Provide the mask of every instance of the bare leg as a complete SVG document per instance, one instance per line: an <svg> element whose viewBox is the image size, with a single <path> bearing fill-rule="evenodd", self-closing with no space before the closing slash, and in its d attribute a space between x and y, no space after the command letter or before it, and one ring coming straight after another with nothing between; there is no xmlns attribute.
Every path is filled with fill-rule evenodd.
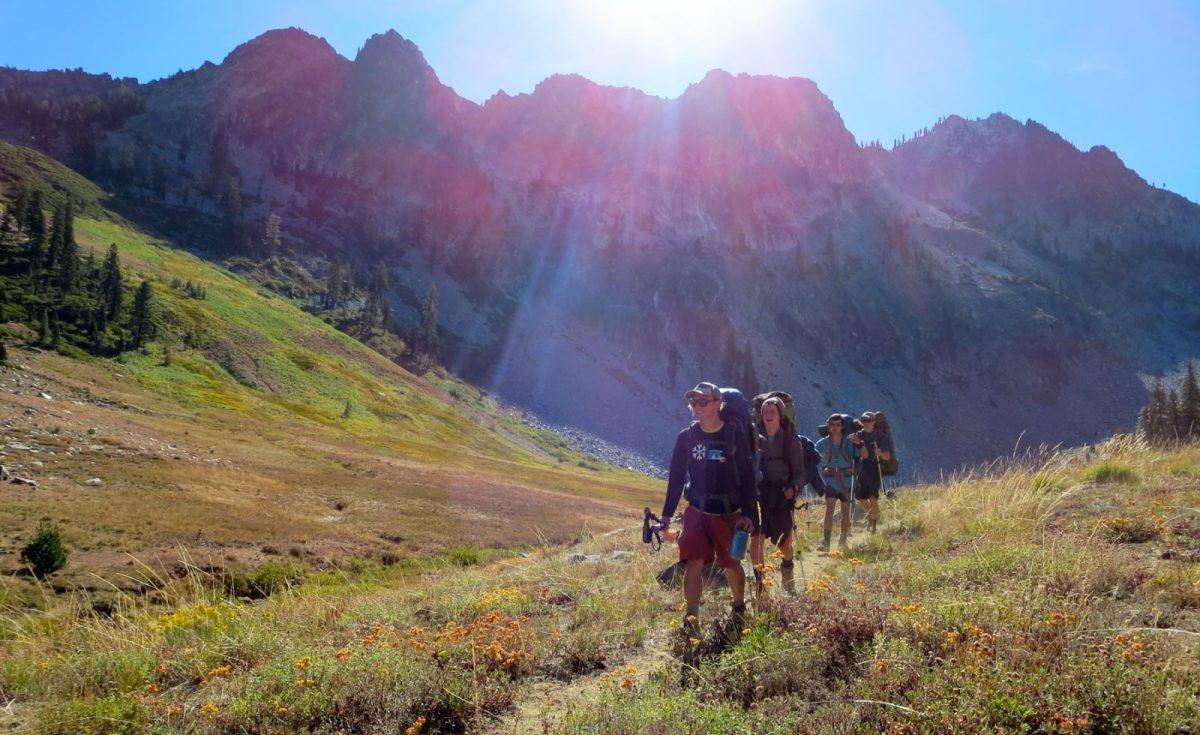
<svg viewBox="0 0 1200 735"><path fill-rule="evenodd" d="M691 559L686 562L684 581L684 594L688 615L698 615L703 582L702 573L704 561L699 559Z"/></svg>
<svg viewBox="0 0 1200 735"><path fill-rule="evenodd" d="M763 582L765 570L765 560L764 556L765 536L762 534L755 534L751 537L750 548L750 555L756 583L756 599L761 606L765 590Z"/></svg>
<svg viewBox="0 0 1200 735"><path fill-rule="evenodd" d="M823 542L821 550L827 551L829 547L829 543L832 530L834 513L837 502L835 497L825 497L825 513L823 525Z"/></svg>
<svg viewBox="0 0 1200 735"><path fill-rule="evenodd" d="M840 537L839 547L845 546L850 531L852 507L852 503L845 501L841 501Z"/></svg>
<svg viewBox="0 0 1200 735"><path fill-rule="evenodd" d="M732 604L734 608L744 607L744 598L745 576L744 570L740 562L733 567L726 569L726 576L733 599Z"/></svg>

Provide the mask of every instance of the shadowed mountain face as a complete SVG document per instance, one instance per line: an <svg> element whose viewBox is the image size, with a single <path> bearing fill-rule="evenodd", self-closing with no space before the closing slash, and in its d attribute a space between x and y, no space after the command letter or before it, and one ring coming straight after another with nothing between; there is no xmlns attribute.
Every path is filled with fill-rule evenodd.
<svg viewBox="0 0 1200 735"><path fill-rule="evenodd" d="M660 457L687 418L680 392L700 379L793 392L807 432L833 410L885 409L893 418L907 469L927 474L995 456L1023 443L1086 441L1131 424L1145 396L1142 378L1200 352L1200 310L1193 288L1200 271L1200 206L1150 186L1103 146L1082 152L1036 122L1021 123L999 113L975 122L952 116L894 149L858 146L829 99L810 80L710 73L674 100L598 85L578 76L551 76L528 95L497 94L481 106L462 99L440 82L415 45L391 31L371 38L351 62L314 36L292 29L270 32L238 48L222 62L144 85L101 76L0 70L0 136L47 151L113 188L132 211L181 238L223 216L221 192L236 180L243 199L240 221L253 231L270 211L283 214L289 242L299 249L388 263L396 284L395 310L403 323L416 323L416 301L432 282L439 284L445 363L466 376L557 423L574 425ZM190 239L215 254L237 253L244 244L208 237Z"/></svg>

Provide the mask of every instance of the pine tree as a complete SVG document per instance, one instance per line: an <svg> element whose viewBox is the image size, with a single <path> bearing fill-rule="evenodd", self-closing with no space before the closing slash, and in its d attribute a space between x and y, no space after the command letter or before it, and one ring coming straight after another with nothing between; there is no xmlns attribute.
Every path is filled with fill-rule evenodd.
<svg viewBox="0 0 1200 735"><path fill-rule="evenodd" d="M140 348L153 336L154 329L153 318L153 303L152 288L149 280L143 280L137 291L133 304L130 321L133 342L133 346Z"/></svg>
<svg viewBox="0 0 1200 735"><path fill-rule="evenodd" d="M1194 361L1189 360L1182 388L1178 413L1181 438L1189 439L1200 435L1200 387L1197 383L1197 376Z"/></svg>
<svg viewBox="0 0 1200 735"><path fill-rule="evenodd" d="M325 308L332 310L340 307L343 300L342 295L348 281L345 265L340 259L336 259L331 262L327 277L324 304Z"/></svg>
<svg viewBox="0 0 1200 735"><path fill-rule="evenodd" d="M270 257L276 254L281 247L281 218L279 215L272 213L267 218L261 243L262 252L265 257Z"/></svg>
<svg viewBox="0 0 1200 735"><path fill-rule="evenodd" d="M7 348L4 340L0 337L0 364L7 364L8 358Z"/></svg>
<svg viewBox="0 0 1200 735"><path fill-rule="evenodd" d="M382 264L378 264L372 273L363 315L365 325L369 328L381 324L385 329L390 319L390 307L387 296L389 288L389 282L387 268Z"/></svg>
<svg viewBox="0 0 1200 735"><path fill-rule="evenodd" d="M65 201L56 206L52 214L50 233L43 265L45 269L52 272L57 270L60 266L65 236L66 203Z"/></svg>
<svg viewBox="0 0 1200 735"><path fill-rule="evenodd" d="M12 217L14 230L18 232L25 230L30 199L30 193L27 187L21 187L17 192L12 202L6 210Z"/></svg>
<svg viewBox="0 0 1200 735"><path fill-rule="evenodd" d="M1168 391L1166 406L1166 416L1162 430L1163 438L1169 441L1177 440L1181 438L1180 426L1179 399L1177 391L1173 388Z"/></svg>
<svg viewBox="0 0 1200 735"><path fill-rule="evenodd" d="M102 304L106 321L110 322L116 320L122 307L122 279L117 245L113 243L110 247L101 271L100 288L100 300Z"/></svg>
<svg viewBox="0 0 1200 735"><path fill-rule="evenodd" d="M422 304L420 312L420 326L419 339L421 351L430 356L436 358L439 352L440 347L438 331L438 292L436 283L431 285Z"/></svg>
<svg viewBox="0 0 1200 735"><path fill-rule="evenodd" d="M1151 386L1149 402L1143 410L1142 420L1139 428L1147 440L1154 442L1162 441L1167 439L1166 423L1168 419L1169 411L1167 403L1167 396L1162 379L1156 377Z"/></svg>
<svg viewBox="0 0 1200 735"><path fill-rule="evenodd" d="M35 273L41 268L44 255L46 232L46 223L43 208L43 196L40 190L33 190L26 213L26 220L23 229L28 238L31 271Z"/></svg>
<svg viewBox="0 0 1200 735"><path fill-rule="evenodd" d="M76 291L79 284L80 261L78 244L74 241L73 230L73 206L68 202L64 210L64 223L63 221L59 255L60 259L58 270L59 284L63 292L68 294Z"/></svg>
<svg viewBox="0 0 1200 735"><path fill-rule="evenodd" d="M39 334L39 343L47 346L50 342L51 337L50 333L51 331L49 313L47 309L43 308L40 315Z"/></svg>

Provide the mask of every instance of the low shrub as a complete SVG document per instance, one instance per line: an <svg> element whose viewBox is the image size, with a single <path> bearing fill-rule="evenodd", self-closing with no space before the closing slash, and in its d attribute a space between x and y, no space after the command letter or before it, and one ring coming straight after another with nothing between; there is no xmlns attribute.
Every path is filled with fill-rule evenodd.
<svg viewBox="0 0 1200 735"><path fill-rule="evenodd" d="M54 525L42 523L33 537L22 550L20 556L21 562L29 567L35 577L42 579L62 569L67 563L68 554L62 540L59 529Z"/></svg>

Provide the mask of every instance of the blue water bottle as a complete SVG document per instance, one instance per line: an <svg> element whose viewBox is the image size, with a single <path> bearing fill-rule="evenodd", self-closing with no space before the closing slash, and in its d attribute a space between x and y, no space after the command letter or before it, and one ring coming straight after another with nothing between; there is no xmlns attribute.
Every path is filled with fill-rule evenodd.
<svg viewBox="0 0 1200 735"><path fill-rule="evenodd" d="M737 528L733 534L730 555L733 560L740 561L745 558L747 544L749 537L749 533L743 529Z"/></svg>

